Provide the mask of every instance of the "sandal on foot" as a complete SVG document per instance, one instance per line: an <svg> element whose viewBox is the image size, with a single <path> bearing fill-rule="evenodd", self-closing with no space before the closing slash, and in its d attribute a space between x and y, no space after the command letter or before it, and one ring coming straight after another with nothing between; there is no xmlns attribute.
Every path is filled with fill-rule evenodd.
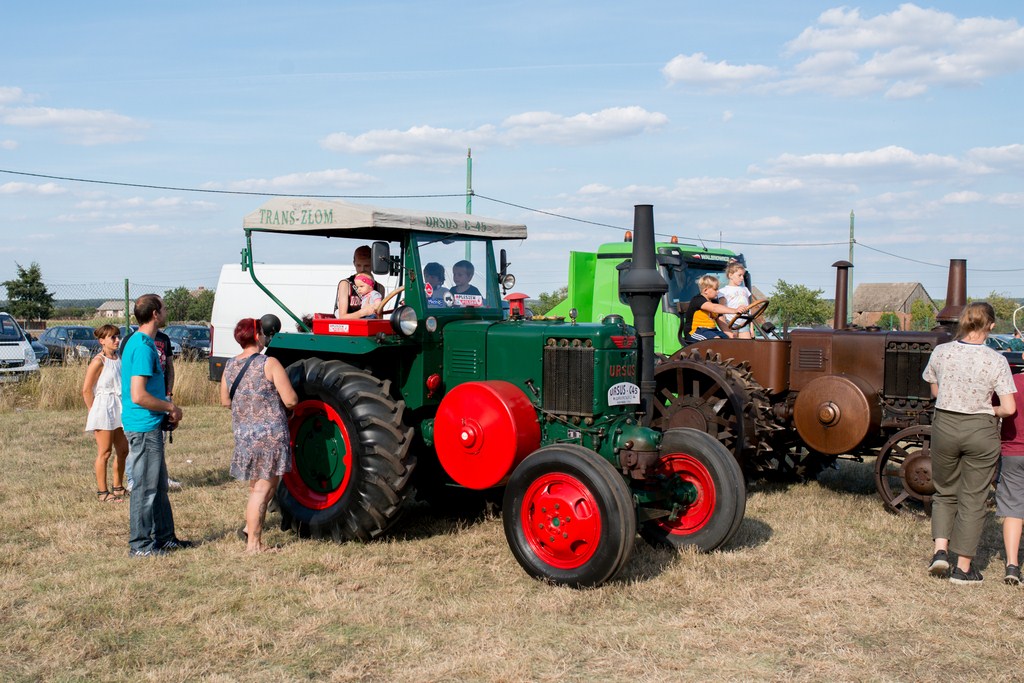
<svg viewBox="0 0 1024 683"><path fill-rule="evenodd" d="M120 501L125 499L128 495L126 489L122 486L114 486L111 491L111 495L115 500Z"/></svg>
<svg viewBox="0 0 1024 683"><path fill-rule="evenodd" d="M101 491L97 491L97 498L98 502L106 503L110 502L114 502L117 500L111 492L106 490Z"/></svg>

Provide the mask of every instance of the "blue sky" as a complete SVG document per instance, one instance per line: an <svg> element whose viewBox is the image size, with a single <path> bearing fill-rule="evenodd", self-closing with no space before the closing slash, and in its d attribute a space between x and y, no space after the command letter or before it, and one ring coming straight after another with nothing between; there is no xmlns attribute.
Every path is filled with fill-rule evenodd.
<svg viewBox="0 0 1024 683"><path fill-rule="evenodd" d="M473 148L473 213L526 223L531 238L508 245L520 290L534 296L565 284L568 252L620 239L637 203L653 203L657 233L744 252L756 285L769 292L779 278L833 294L833 261L848 258L849 213L856 212L855 282L922 282L934 297L944 297L948 259L968 258L968 295L1024 295L1020 216L1024 207L1024 142L1021 123L1024 39L1019 2L839 4L826 2L391 2L367 2L22 3L5 13L5 38L0 47L0 170L0 201L4 218L0 247L0 281L15 277L15 264L40 263L45 281L62 294L80 284L133 281L161 288L215 284L221 265L239 261L242 216L262 204L260 197L82 183L23 174L185 188L304 194L403 196L465 192L467 147ZM257 246L257 259L269 262L349 263L351 250L336 242L297 238ZM464 210L464 197L351 200L411 209Z"/></svg>

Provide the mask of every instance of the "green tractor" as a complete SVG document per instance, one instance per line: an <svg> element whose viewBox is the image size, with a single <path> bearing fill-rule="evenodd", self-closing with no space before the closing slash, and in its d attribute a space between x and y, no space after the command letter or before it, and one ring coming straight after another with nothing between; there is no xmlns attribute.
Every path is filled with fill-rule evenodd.
<svg viewBox="0 0 1024 683"><path fill-rule="evenodd" d="M284 528L312 537L364 541L384 535L401 517L414 493L430 501L452 500L465 491L501 492L504 533L517 562L533 577L570 586L595 586L613 578L630 559L637 531L650 543L710 551L729 541L740 525L745 511L745 484L737 461L716 439L694 429L652 429L655 384L653 313L667 287L654 265L652 206L637 206L634 262L622 270L618 290L633 306L634 328L616 314L592 324L525 319L520 301L513 301L510 319L504 320L501 295L514 284L504 248L495 255L494 241L526 238L526 226L462 214L406 212L311 199L275 198L246 217L243 265L261 288L252 250L254 235L266 232L353 238L372 243L372 271L398 284L381 302L377 319L342 320L329 315L298 316L264 288L293 318L298 332L285 332L275 325L266 353L282 361L301 400L290 418L294 463L276 493ZM443 264L448 272L468 262L471 282L441 293L422 277L427 264Z"/></svg>
<svg viewBox="0 0 1024 683"><path fill-rule="evenodd" d="M713 274L725 284L725 268L731 260L745 264L744 256L727 249L718 249L680 243L673 237L671 242L660 242L653 244L657 267L668 284L668 288L661 299L654 315L654 324L656 336L655 352L667 358L683 346L682 333L683 308L698 292L696 281L705 274ZM595 322L610 314L621 315L628 322L633 319L628 303L620 299L617 286L620 264L632 258L632 234L627 231L625 241L601 244L596 252L571 251L569 259L567 297L546 313L550 317L568 317L574 309L577 321ZM749 271L745 276L746 287L751 288Z"/></svg>

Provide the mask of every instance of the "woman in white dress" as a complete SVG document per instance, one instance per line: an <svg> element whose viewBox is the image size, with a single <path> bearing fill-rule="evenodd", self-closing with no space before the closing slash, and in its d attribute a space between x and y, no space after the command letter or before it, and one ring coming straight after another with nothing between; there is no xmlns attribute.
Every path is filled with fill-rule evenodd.
<svg viewBox="0 0 1024 683"><path fill-rule="evenodd" d="M97 484L97 497L100 502L113 502L122 501L126 495L123 480L129 447L123 431L121 419L121 361L117 354L119 343L119 328L108 324L97 328L93 333L100 343L101 351L91 361L87 369L82 391L85 402L89 411L85 431L93 431L97 446L97 456L95 462L95 473ZM112 450L117 451L113 469L113 489L108 491L106 472Z"/></svg>

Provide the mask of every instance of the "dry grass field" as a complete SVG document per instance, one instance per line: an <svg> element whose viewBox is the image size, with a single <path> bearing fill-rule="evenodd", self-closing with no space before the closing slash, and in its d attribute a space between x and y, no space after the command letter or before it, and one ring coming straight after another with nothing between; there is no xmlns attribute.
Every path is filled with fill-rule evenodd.
<svg viewBox="0 0 1024 683"><path fill-rule="evenodd" d="M1024 593L1001 584L1001 543L996 519L988 524L978 565L988 573L984 585L960 587L926 576L930 531L926 522L887 515L874 493L869 464L848 463L808 485L756 484L750 491L746 518L737 536L724 550L706 556L650 548L638 539L634 558L619 579L601 588L582 591L552 587L528 578L510 555L497 516L459 522L433 517L427 507L412 504L396 532L382 543L340 545L302 540L273 528L266 540L281 547L279 554L247 557L234 533L241 523L246 487L226 476L232 448L229 413L215 406L191 405L168 453L169 470L186 488L170 495L180 536L201 542L199 547L162 558L127 558L127 504L98 504L91 472L95 444L83 430L85 409L24 408L9 401L0 413L0 620L0 681L350 681L601 681L776 680L818 681L1015 680L1024 650L1021 635Z"/></svg>

